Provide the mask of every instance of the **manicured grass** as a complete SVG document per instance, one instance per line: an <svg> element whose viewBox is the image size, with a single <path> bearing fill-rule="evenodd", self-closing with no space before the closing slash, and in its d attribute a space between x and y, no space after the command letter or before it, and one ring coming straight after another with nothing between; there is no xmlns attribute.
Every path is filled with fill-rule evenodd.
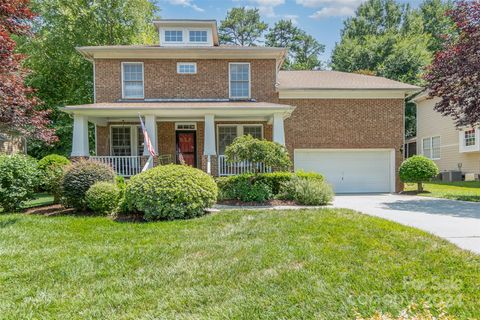
<svg viewBox="0 0 480 320"><path fill-rule="evenodd" d="M31 200L24 203L23 207L25 208L29 208L43 206L53 204L54 199L52 195L47 193L36 193L35 198Z"/></svg>
<svg viewBox="0 0 480 320"><path fill-rule="evenodd" d="M235 211L216 213L192 220L150 223L119 223L103 217L50 217L15 214L0 216L0 315L6 319L222 319L226 318L237 319L340 319L353 318L356 310L365 317L376 311L397 313L411 303L444 301L448 303L448 312L461 318L480 318L480 257L461 250L451 244L418 230L343 209L295 211Z"/></svg>
<svg viewBox="0 0 480 320"><path fill-rule="evenodd" d="M432 197L443 198L457 200L480 202L480 182L476 181L471 182L449 182L451 183L436 182L428 183L424 184L424 192L417 195ZM415 191L417 188L416 184L405 184L405 191Z"/></svg>

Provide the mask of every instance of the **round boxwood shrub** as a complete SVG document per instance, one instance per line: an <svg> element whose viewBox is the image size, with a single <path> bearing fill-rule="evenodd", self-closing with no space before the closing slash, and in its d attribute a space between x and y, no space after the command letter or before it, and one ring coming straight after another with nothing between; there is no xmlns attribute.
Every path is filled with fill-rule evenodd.
<svg viewBox="0 0 480 320"><path fill-rule="evenodd" d="M85 192L94 184L101 181L114 183L115 173L112 168L104 164L92 161L81 160L68 167L63 175L62 186L62 200L66 206L82 210L86 209Z"/></svg>
<svg viewBox="0 0 480 320"><path fill-rule="evenodd" d="M127 185L126 192L126 200L130 210L143 212L145 220L174 219L191 218L203 215L206 208L211 206L216 202L218 190L215 182L212 177L200 170L188 166L180 165L163 165L146 171L132 177Z"/></svg>
<svg viewBox="0 0 480 320"><path fill-rule="evenodd" d="M96 182L86 191L85 198L88 208L97 214L104 215L113 213L118 207L120 195L120 191L116 185L112 183L108 182Z"/></svg>
<svg viewBox="0 0 480 320"><path fill-rule="evenodd" d="M63 156L55 154L51 154L46 156L40 160L39 160L38 164L41 174L41 188L44 190L53 194L55 202L59 201L61 189L61 184L63 176L66 166L71 164L70 160Z"/></svg>
<svg viewBox="0 0 480 320"><path fill-rule="evenodd" d="M420 155L416 155L406 159L401 165L399 170L399 174L400 178L403 182L410 183L417 183L418 192L423 192L423 182L429 181L440 173L437 165L431 160L425 157Z"/></svg>
<svg viewBox="0 0 480 320"><path fill-rule="evenodd" d="M38 187L39 183L39 172L36 160L28 156L17 154L19 155L0 155L0 206L4 212L10 212L21 208L22 204L26 201L32 199L35 191Z"/></svg>

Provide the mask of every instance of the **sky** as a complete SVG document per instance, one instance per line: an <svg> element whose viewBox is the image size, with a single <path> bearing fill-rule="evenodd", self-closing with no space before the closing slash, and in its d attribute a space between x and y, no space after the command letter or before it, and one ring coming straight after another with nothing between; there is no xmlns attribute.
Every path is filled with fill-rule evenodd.
<svg viewBox="0 0 480 320"><path fill-rule="evenodd" d="M290 19L299 27L316 38L318 41L327 47L321 57L324 62L329 62L331 54L336 42L340 41L340 33L343 26L343 21L354 13L356 9L364 0L159 0L158 4L161 9L160 16L166 19L216 19L219 25L221 20L225 18L227 12L230 8L235 7L244 6L252 8L258 8L263 20L271 26L277 21L281 19ZM408 2L414 7L418 6L421 0L400 0L400 2Z"/></svg>

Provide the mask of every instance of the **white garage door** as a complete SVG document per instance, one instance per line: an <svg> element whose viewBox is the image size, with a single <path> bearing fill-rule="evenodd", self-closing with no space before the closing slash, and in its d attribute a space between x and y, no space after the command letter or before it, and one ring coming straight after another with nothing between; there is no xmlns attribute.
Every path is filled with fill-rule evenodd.
<svg viewBox="0 0 480 320"><path fill-rule="evenodd" d="M340 193L358 193L381 192L394 192L394 150L353 149L339 150L315 149L296 149L294 153L294 161L295 171L300 170L317 172L323 174L328 182L333 186L335 192Z"/></svg>

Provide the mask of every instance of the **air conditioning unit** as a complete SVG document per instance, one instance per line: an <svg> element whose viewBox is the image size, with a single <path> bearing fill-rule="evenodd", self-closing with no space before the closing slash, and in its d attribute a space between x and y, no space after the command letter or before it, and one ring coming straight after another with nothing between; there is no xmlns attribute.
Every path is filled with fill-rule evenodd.
<svg viewBox="0 0 480 320"><path fill-rule="evenodd" d="M462 181L462 172L460 171L450 170L452 171L448 171L442 172L442 181L445 182L449 182Z"/></svg>

